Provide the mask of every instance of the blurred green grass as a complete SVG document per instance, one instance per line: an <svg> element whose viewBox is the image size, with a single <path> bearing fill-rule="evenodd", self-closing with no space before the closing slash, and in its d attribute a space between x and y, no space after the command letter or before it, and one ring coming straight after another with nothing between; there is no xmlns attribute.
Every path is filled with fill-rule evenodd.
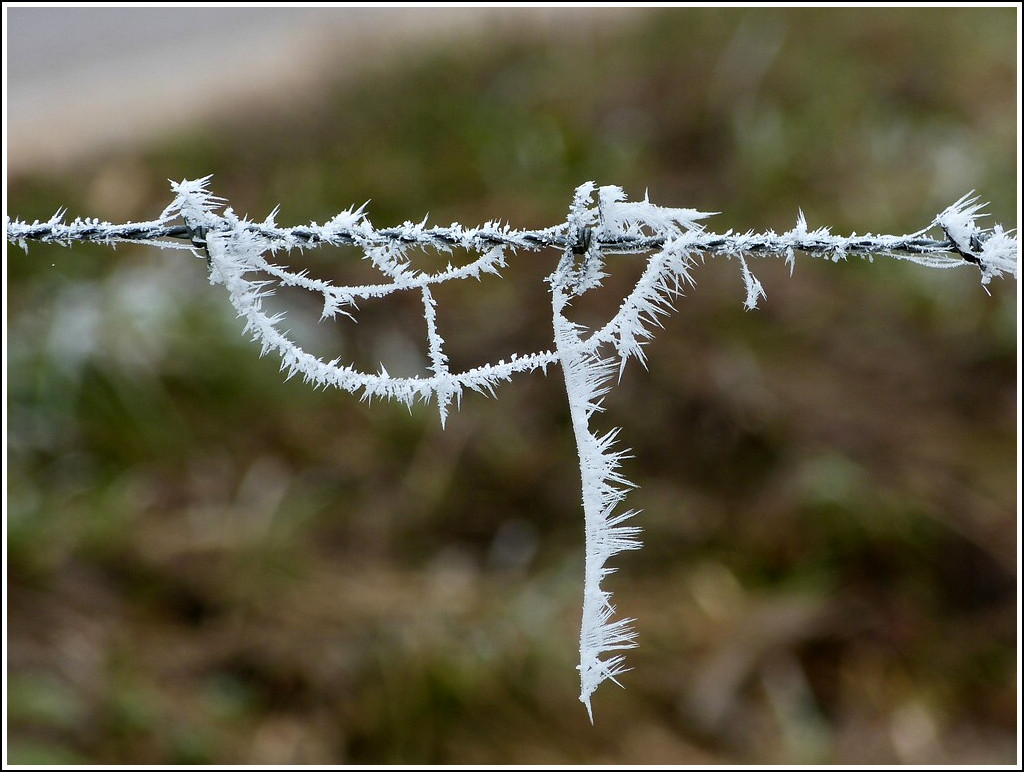
<svg viewBox="0 0 1024 772"><path fill-rule="evenodd" d="M622 426L646 548L620 558L610 585L641 633L624 686L595 695L596 730L574 696L583 543L572 438L558 376L519 378L490 400L471 394L443 432L432 409L373 405L285 380L271 359L260 360L198 262L174 252L33 245L28 257L8 249L8 760L13 763L1011 763L1016 749L1016 287L1000 281L988 297L970 274L861 262L753 266L769 293L760 310L745 314L736 265L709 263L649 349L649 371L631 367L607 400L606 426ZM991 201L992 219L1012 228L1016 211L1016 22L1014 9L661 10L622 21L447 45L323 88L313 107L298 114L263 108L137 152L92 159L62 176L8 179L8 209L22 218L47 217L57 208L118 221L152 217L170 200L164 181L214 174L213 191L256 218L282 203L281 224L321 220L369 198L374 223L506 220L521 228L561 222L576 184L591 178L663 204L719 210L714 229L788 229L802 206L811 226L878 232L915 231L970 188ZM455 362L473 364L550 341L546 256L519 255L503 280L439 291L440 323ZM294 304L295 325L316 344L364 358L403 356L421 343L413 309L368 305L355 329L302 326L303 305ZM349 252L290 255L324 274L351 276ZM599 298L611 309L638 267L622 265Z"/></svg>

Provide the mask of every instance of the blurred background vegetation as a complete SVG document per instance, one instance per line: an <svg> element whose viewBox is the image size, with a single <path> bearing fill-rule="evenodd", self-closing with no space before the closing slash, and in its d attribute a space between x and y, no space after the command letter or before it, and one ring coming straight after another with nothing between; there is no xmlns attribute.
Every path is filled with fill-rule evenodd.
<svg viewBox="0 0 1024 772"><path fill-rule="evenodd" d="M974 273L855 261L752 265L769 294L759 310L745 313L737 265L712 260L648 349L649 371L630 365L599 423L621 427L645 549L619 557L609 586L641 635L621 690L607 685L595 695L595 728L578 702L576 659L583 551L578 472L560 375L518 377L493 400L470 394L442 432L434 409L372 404L289 380L244 337L222 293L208 286L201 261L158 249L32 246L28 255L7 246L7 680L10 763L1013 763L1017 747L1017 287L997 281L987 296ZM9 174L7 212L28 220L56 210L119 221L153 218L171 199L165 180L214 175L213 191L260 220L278 203L282 225L319 221L369 198L373 223L506 220L523 229L562 222L575 186L590 178L662 204L718 211L713 229L789 229L801 206L811 226L872 233L915 231L972 188L989 201L994 222L1017 226L1017 9L565 11L529 33L510 27L418 47L317 86L301 103L266 101L137 149L109 150L57 171ZM439 291L439 326L459 367L550 342L546 285L555 254L520 254L502 279ZM423 322L403 301L366 305L358 325L322 324L301 298L282 298L303 341L360 362L422 362ZM330 277L358 276L355 254L320 250L281 258ZM608 314L640 268L625 258L585 314Z"/></svg>

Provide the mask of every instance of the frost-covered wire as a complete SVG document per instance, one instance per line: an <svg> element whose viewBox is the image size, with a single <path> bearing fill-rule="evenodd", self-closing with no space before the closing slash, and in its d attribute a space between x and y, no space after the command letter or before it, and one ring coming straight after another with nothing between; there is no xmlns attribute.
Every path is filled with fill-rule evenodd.
<svg viewBox="0 0 1024 772"><path fill-rule="evenodd" d="M750 268L749 257L778 257L793 266L798 252L835 261L851 256L883 256L941 268L974 265L986 286L997 276L1018 276L1017 232L978 226L983 207L970 193L940 213L927 228L908 235L833 235L827 228L809 229L802 211L791 231L712 234L703 224L712 213L628 201L621 188L587 183L577 188L565 223L541 230L523 232L492 221L476 228L427 226L424 222L377 229L372 225L363 207L346 209L325 223L288 228L276 225L277 209L259 224L239 217L209 190L210 177L171 184L175 197L156 220L118 225L87 218L65 223L62 209L45 222L7 221L7 239L26 248L30 240L68 245L79 240L111 244L126 242L189 250L208 261L210 283L225 287L229 301L264 354L275 353L289 378L298 374L315 386L340 388L366 399L388 399L407 404L435 399L443 426L453 401L457 407L466 388L489 395L515 374L561 365L579 458L586 539L583 605L580 639L580 697L593 721L591 698L598 685L626 671L622 651L637 645L630 619L614 619L615 607L601 581L614 571L607 561L620 551L640 548L639 527L624 524L637 513L616 511L632 485L618 469L626 451L614 449L617 430L600 434L590 425L604 395L631 358L645 364L644 347L676 298L691 284L698 256L736 258L746 291L745 307L754 308L766 292ZM549 249L559 250L561 256L548 280L552 299L553 349L513 355L459 373L451 370L437 322L437 305L431 287L450 281L498 275L516 253ZM301 349L282 328L284 315L268 313L263 304L276 286L295 287L321 296L323 320L356 316L359 300L415 291L423 304L428 371L413 377L392 377L382 362L376 372L362 371L338 359L324 360ZM320 245L357 246L381 276L379 283L339 286L269 261L268 254ZM602 284L607 255L644 254L647 262L637 282L605 324L589 332L568 318L573 299ZM477 258L430 273L415 268L407 254L412 247L448 253L462 248ZM937 229L944 239L928 235Z"/></svg>
<svg viewBox="0 0 1024 772"><path fill-rule="evenodd" d="M621 652L637 645L631 619L616 619L611 593L601 586L604 578L615 571L606 562L618 552L640 548L639 527L624 524L638 513L615 511L633 485L618 469L626 451L613 449L618 429L600 435L591 428L591 419L598 411L616 373L620 376L629 358L643 359L642 342L651 336L650 329L688 282L692 255L685 249L664 248L652 258L632 291L624 300L612 320L591 335L566 316L573 298L600 284L603 259L592 238L580 257L568 247L549 281L551 287L554 337L565 384L580 466L586 544L580 646L580 698L593 722L592 695L604 680L613 680L626 670ZM583 232L593 224L601 234L639 234L646 225L677 236L686 231L701 229L697 221L710 215L695 210L665 209L645 202L630 204L618 187L598 190L599 216L588 207L595 187L590 183L577 189L567 222L570 234ZM611 356L601 355L599 347L607 342L615 349Z"/></svg>
<svg viewBox="0 0 1024 772"><path fill-rule="evenodd" d="M274 222L276 211L261 223L214 214L220 199L204 191L209 178L172 184L178 196L157 220L117 225L90 217L64 222L66 211L60 208L49 220L28 222L6 219L7 240L26 248L31 240L68 246L74 242L151 244L165 248L190 249L189 241L201 246L208 230L239 229L261 237L280 248L329 246L383 246L397 244L432 249L505 247L522 251L589 249L606 254L637 254L664 248L667 236L660 231L666 225L655 216L648 225L654 232L630 233L606 226L596 234L586 226L570 233L567 223L540 230L517 230L493 221L470 229L457 224L438 228L407 222L400 226L379 229L371 227L363 209L349 209L323 224L281 227ZM688 234L688 246L707 255L786 256L798 252L837 259L847 256L880 255L951 267L965 262L982 267L1001 265L991 276L1007 272L1007 255L1015 266L1016 236L998 226L986 231L976 226L982 207L969 193L920 232L898 236L864 234L837 237L824 228L809 231L801 211L795 228L779 235L773 231L717 234L702 229ZM934 227L940 227L947 238L941 239L925 235ZM646 205L649 213L664 209L643 201L631 205ZM594 190L592 182L577 190ZM916 259L938 257L938 263ZM179 214L186 222L175 224ZM190 203L178 199L190 196Z"/></svg>

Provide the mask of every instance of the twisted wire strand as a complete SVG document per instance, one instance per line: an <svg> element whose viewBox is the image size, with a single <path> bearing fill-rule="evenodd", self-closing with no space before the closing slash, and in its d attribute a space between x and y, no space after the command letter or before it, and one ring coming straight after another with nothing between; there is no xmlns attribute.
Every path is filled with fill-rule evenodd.
<svg viewBox="0 0 1024 772"><path fill-rule="evenodd" d="M216 213L225 201L209 192L210 177L170 185L178 196L154 221L114 224L93 218L78 218L68 224L63 221L65 210L59 210L46 223L6 219L7 239L27 249L28 240L69 245L73 242L132 243L189 250L209 258L207 235L213 232L253 236L264 240L269 250L349 245L369 250L415 246L443 251L459 248L480 251L495 248L535 251L552 248L570 256L583 256L582 265L587 270L595 269L604 254L645 254L673 247L712 256L738 257L749 287L753 285L744 257L784 256L791 265L796 251L835 260L851 256L884 256L944 268L971 263L980 270L984 285L993 277L1007 273L1017 276L1017 240L1015 231L1006 232L999 226L984 231L975 224L984 207L971 192L941 213L929 226L912 234L835 236L826 228L809 230L801 211L794 229L778 235L775 231L715 234L695 223L683 233L671 225L671 218L681 213L695 214L698 220L711 214L653 206L646 200L625 207L643 206L653 217L648 228L623 228L621 222L606 222L600 202L596 210L587 210L584 199L597 189L593 182L580 186L575 194L582 209L564 223L541 230L518 230L492 221L473 229L461 226L435 227L407 222L398 227L374 228L361 209L344 211L323 225L280 227L273 221L277 210L261 224L240 218L229 209ZM621 188L610 186L601 191L616 191L606 203L613 208L625 198ZM946 239L931 238L926 233L934 227L941 230ZM583 282L599 281L596 274Z"/></svg>
<svg viewBox="0 0 1024 772"><path fill-rule="evenodd" d="M322 226L271 227L245 221L236 226L221 218L225 229L238 228L274 243L311 248L322 246L381 246L397 243L437 249L472 246L504 246L526 251L577 249L566 235L567 228L565 224L542 230L528 231L486 227L467 229L456 226L412 229L397 227L380 228L370 232L346 228L328 229ZM700 231L687 238L687 246L697 251L720 254L774 255L792 249L811 254L838 252L855 255L955 255L967 262L978 264L981 258L949 239L925 238L920 233L898 236L860 236L823 238L812 233L801 239L773 233L757 234L718 234ZM17 243L32 241L68 245L73 242L100 243L136 243L171 248L189 248L188 244L177 244L168 240L191 241L194 246L204 246L206 231L195 231L187 225L169 225L157 222L115 224L83 220L65 223L52 220L27 224L16 219L7 223L7 241ZM641 254L663 248L667 240L662 236L620 236L604 237L598 232L588 237L600 251L612 254Z"/></svg>

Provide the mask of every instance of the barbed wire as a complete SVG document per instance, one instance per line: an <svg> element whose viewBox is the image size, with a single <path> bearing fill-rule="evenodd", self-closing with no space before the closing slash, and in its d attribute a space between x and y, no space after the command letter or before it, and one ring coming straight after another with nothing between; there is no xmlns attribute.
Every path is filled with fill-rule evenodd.
<svg viewBox="0 0 1024 772"><path fill-rule="evenodd" d="M394 243L446 249L472 244L476 246L502 246L529 251L551 248L561 251L571 247L576 254L582 254L591 242L600 252L615 254L641 254L665 247L666 237L594 236L593 229L585 229L573 244L566 234L567 224L539 230L517 230L495 227L467 229L457 226L423 228L393 227L377 229L371 234L343 227L326 230L318 224L281 228L243 221L238 227L243 231L270 240L302 247L337 246L381 246ZM840 253L857 256L882 255L897 257L901 255L955 254L963 261L981 266L981 241L963 246L950 238L940 239L922 237L921 232L899 236L854 235L843 237L810 233L804 238L793 238L791 233L782 235L774 233L718 234L702 231L687 242L693 250L719 254L745 253L775 255L791 249L813 255ZM175 244L167 239L188 241L194 246L204 246L209 228L192 228L187 225L170 225L153 221L118 224L78 218L69 223L62 222L63 212L47 221L28 223L15 219L7 222L7 241L16 243L35 241L67 246L75 242L104 244L129 243L187 249L189 245ZM225 221L225 230L234 229Z"/></svg>

